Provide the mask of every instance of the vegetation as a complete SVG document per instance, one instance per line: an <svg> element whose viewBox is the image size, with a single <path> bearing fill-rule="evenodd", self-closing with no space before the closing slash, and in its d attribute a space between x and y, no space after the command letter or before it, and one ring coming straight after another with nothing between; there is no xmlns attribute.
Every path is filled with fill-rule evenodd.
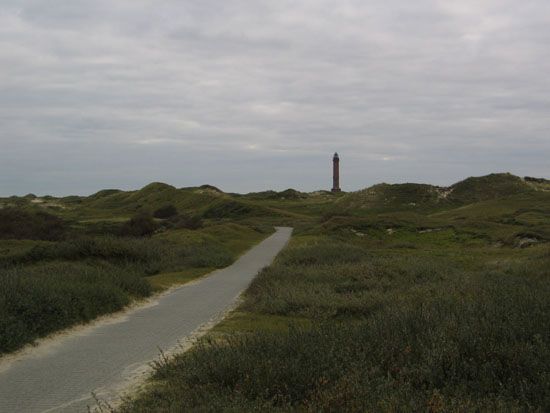
<svg viewBox="0 0 550 413"><path fill-rule="evenodd" d="M361 191L348 194L339 200L336 205L339 210L345 210L354 214L365 213L407 210L426 212L433 212L438 210L454 208L478 202L498 199L525 194L533 194L535 190L530 183L510 174L492 174L482 177L472 177L446 188L429 185L408 183L404 184L379 184Z"/></svg>
<svg viewBox="0 0 550 413"><path fill-rule="evenodd" d="M417 184L382 184L353 193L273 191L243 195L227 194L212 186L178 189L158 182L133 192L106 190L89 197L46 198L33 197L0 199L0 227L11 228L1 218L25 213L26 232L2 232L0 243L0 352L9 352L50 332L123 308L130 302L231 263L238 255L272 231L273 225L293 225L295 238L274 263L260 274L247 291L242 305L188 352L158 362L154 378L146 390L120 408L121 412L178 411L550 411L550 185L542 178L521 179L508 174L495 174L479 178L470 178L446 188ZM53 238L43 235L44 212L61 222L64 230Z"/></svg>
<svg viewBox="0 0 550 413"><path fill-rule="evenodd" d="M25 344L54 331L82 322L90 321L98 316L119 310L136 298L147 297L152 289L142 275L138 266L119 266L107 263L59 262L53 261L36 266L16 267L0 271L0 353L16 350Z"/></svg>
<svg viewBox="0 0 550 413"><path fill-rule="evenodd" d="M19 208L11 207L0 209L0 239L24 239L47 240L56 240L60 239L65 235L66 229L66 223L58 217L49 213L42 211L34 211L30 212Z"/></svg>
<svg viewBox="0 0 550 413"><path fill-rule="evenodd" d="M512 191L509 196L497 194L474 203L454 200L444 207L440 205L423 212L407 207L398 186L385 208L349 209L345 215L329 212L301 227L288 248L252 283L240 308L189 351L158 363L154 377L147 390L120 408L120 412L177 411L546 411L550 410L550 257L546 228L550 214L549 195L528 190ZM406 186L400 188L417 195L427 188ZM527 238L537 240L524 245L517 241ZM348 194L334 201L344 202Z"/></svg>
<svg viewBox="0 0 550 413"><path fill-rule="evenodd" d="M56 213L64 216L53 215L47 206L20 205L0 209L0 244L0 354L16 350L22 346L50 333L122 309L133 301L149 296L155 290L167 288L174 284L185 282L232 263L237 256L269 233L240 225L211 222L205 229L201 217L181 214L169 217L164 224L156 221L147 210L138 211L131 219L117 218L106 220L74 220L73 211L67 211L62 208L81 208L86 201L55 201ZM91 196L95 200L120 195L121 191L106 191ZM215 235L227 232L227 236Z"/></svg>
<svg viewBox="0 0 550 413"><path fill-rule="evenodd" d="M475 250L463 253L389 250L372 252L362 247L361 240L303 236L297 238L273 266L263 272L248 290L246 301L237 313L194 349L158 366L153 388L120 411L253 411L476 411L547 410L550 406L550 253L539 249L528 257L510 261L505 254L487 257Z"/></svg>
<svg viewBox="0 0 550 413"><path fill-rule="evenodd" d="M167 204L167 205L161 207L156 210L153 215L156 218L164 219L172 217L177 215L178 214L178 210L175 206L171 204Z"/></svg>
<svg viewBox="0 0 550 413"><path fill-rule="evenodd" d="M236 225L214 225L200 232L185 230L167 232L151 238L100 236L83 236L60 242L15 244L11 242L0 244L8 248L0 249L0 354L18 349L23 345L57 330L91 320L101 315L120 310L134 300L149 296L154 290L167 288L174 284L185 282L214 270L231 264L237 256L267 234L252 229ZM229 233L224 237L212 236L218 231Z"/></svg>
<svg viewBox="0 0 550 413"><path fill-rule="evenodd" d="M159 226L155 221L150 213L146 211L141 211L135 215L126 223L122 226L120 231L120 235L125 236L142 237L147 236L151 236L157 230Z"/></svg>
<svg viewBox="0 0 550 413"><path fill-rule="evenodd" d="M168 223L169 227L177 229L189 229L193 230L198 229L203 227L204 223L200 216L194 215L179 214L169 218Z"/></svg>
<svg viewBox="0 0 550 413"><path fill-rule="evenodd" d="M460 203L470 203L511 196L519 194L532 192L533 190L528 183L516 176L507 173L505 174L492 174L481 177L469 178L454 185L451 188L450 198L455 200Z"/></svg>

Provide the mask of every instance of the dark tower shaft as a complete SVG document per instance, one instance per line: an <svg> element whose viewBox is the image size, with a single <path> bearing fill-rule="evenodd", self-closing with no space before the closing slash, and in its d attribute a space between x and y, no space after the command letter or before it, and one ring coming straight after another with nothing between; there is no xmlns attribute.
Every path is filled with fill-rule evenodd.
<svg viewBox="0 0 550 413"><path fill-rule="evenodd" d="M333 159L333 185L332 192L339 192L341 191L340 186L339 161L339 157L337 153L335 153Z"/></svg>

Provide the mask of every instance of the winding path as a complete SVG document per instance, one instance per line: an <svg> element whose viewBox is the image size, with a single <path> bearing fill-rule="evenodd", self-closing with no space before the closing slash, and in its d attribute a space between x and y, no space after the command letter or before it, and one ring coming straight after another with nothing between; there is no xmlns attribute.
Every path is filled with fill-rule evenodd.
<svg viewBox="0 0 550 413"><path fill-rule="evenodd" d="M218 317L234 303L239 295L262 268L270 264L291 237L292 228L277 228L276 233L254 247L229 267L215 272L199 281L179 288L158 298L155 302L128 312L110 322L84 328L82 332L57 339L53 345L38 346L36 350L7 361L0 362L0 412L87 412L87 406L94 406L93 392L102 397L131 384L132 378L143 373L150 362L158 357L160 349L174 349L180 340L189 336L201 326Z"/></svg>

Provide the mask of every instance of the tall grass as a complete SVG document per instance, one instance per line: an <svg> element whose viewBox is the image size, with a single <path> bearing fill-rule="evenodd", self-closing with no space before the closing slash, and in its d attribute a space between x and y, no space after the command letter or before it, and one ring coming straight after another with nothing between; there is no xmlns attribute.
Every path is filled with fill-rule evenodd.
<svg viewBox="0 0 550 413"><path fill-rule="evenodd" d="M122 411L142 412L149 411L395 411L549 411L550 405L550 256L535 255L516 263L496 265L488 259L486 264L468 266L463 258L448 254L441 257L395 253L375 256L350 242L324 240L320 243L293 246L255 280L247 293L243 310L254 315L288 317L291 328L286 332L257 331L204 340L194 349L158 366L156 374L159 385L124 407ZM310 319L312 328L291 327L295 317Z"/></svg>
<svg viewBox="0 0 550 413"><path fill-rule="evenodd" d="M119 310L135 299L151 295L151 287L146 277L164 271L175 271L184 268L219 268L232 263L233 255L220 244L197 242L182 245L164 240L140 238L90 237L79 237L72 240L38 245L27 251L0 258L0 354L18 349L23 345L57 330L94 319L98 316Z"/></svg>
<svg viewBox="0 0 550 413"><path fill-rule="evenodd" d="M140 238L124 238L105 236L99 237L78 237L68 241L34 246L30 251L0 258L0 266L17 265L56 260L77 261L96 260L107 261L117 265L132 264L140 264L145 275L151 275L163 270L173 270L185 265L195 267L222 267L232 260L231 253L220 244L201 242L197 242L181 245L163 240Z"/></svg>
<svg viewBox="0 0 550 413"><path fill-rule="evenodd" d="M144 297L150 294L151 288L136 268L116 266L106 263L52 262L35 266L9 268L0 272L0 353L15 350L25 344L56 330L93 319L100 315L109 313L121 309L130 302L132 298Z"/></svg>

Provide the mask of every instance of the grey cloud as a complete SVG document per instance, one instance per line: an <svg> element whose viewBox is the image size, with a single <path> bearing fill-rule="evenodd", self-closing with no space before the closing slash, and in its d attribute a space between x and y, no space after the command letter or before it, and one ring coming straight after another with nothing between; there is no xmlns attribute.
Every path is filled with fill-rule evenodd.
<svg viewBox="0 0 550 413"><path fill-rule="evenodd" d="M546 81L550 66L550 5L544 0L533 0L520 4L511 0L461 1L300 0L158 1L3 0L0 9L0 195L29 192L62 194L91 192L104 187L130 188L160 179L178 186L212 183L232 192L292 187L309 191L330 185L330 155L337 149L341 154L345 189L356 189L381 181L422 181L447 184L465 176L507 170L520 174L549 176L550 82Z"/></svg>

